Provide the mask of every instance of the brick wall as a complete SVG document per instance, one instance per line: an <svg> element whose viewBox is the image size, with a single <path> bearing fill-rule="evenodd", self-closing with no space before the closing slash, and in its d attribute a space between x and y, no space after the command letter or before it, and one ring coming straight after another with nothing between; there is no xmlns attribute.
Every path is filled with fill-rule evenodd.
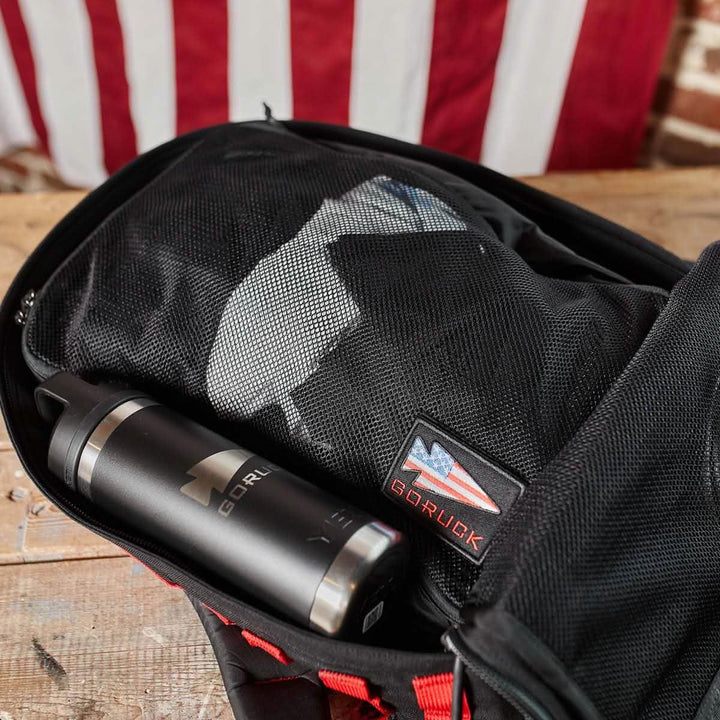
<svg viewBox="0 0 720 720"><path fill-rule="evenodd" d="M640 164L653 166L720 164L720 0L682 0L679 5L677 19L649 121L647 139Z"/></svg>

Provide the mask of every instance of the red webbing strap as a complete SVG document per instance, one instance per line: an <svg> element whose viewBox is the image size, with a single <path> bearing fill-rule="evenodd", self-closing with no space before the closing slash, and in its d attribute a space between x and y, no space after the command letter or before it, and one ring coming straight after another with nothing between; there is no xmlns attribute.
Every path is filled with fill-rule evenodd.
<svg viewBox="0 0 720 720"><path fill-rule="evenodd" d="M366 679L358 676L321 669L317 674L320 680L327 688L348 696L368 702L386 718L391 714L392 709L382 701L379 695L371 691Z"/></svg>
<svg viewBox="0 0 720 720"><path fill-rule="evenodd" d="M413 678L413 686L419 707L424 713L424 720L451 720L453 676L452 672ZM463 695L462 720L471 720L470 710L465 693Z"/></svg>
<svg viewBox="0 0 720 720"><path fill-rule="evenodd" d="M251 647L255 647L263 650L279 662L285 665L290 665L293 661L283 650L264 639L247 630L242 630L241 635Z"/></svg>

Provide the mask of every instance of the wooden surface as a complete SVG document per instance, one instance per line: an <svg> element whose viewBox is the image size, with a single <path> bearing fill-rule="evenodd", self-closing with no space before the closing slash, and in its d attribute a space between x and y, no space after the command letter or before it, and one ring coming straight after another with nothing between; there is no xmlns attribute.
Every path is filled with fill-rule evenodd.
<svg viewBox="0 0 720 720"><path fill-rule="evenodd" d="M72 718L78 720L99 720L103 718L232 718L214 656L197 617L182 592L165 587L143 567L128 557L7 565L0 572L0 719Z"/></svg>
<svg viewBox="0 0 720 720"><path fill-rule="evenodd" d="M231 718L213 654L192 608L180 591L167 588L141 566L104 541L72 523L47 502L24 475L3 429L0 433L0 720L13 720L60 717L86 720L124 718ZM693 258L709 243L720 237L720 169L706 168L695 170L639 171L557 175L529 180L532 184L584 206L632 228L684 257ZM3 294L25 257L81 196L81 192L0 197L0 289Z"/></svg>
<svg viewBox="0 0 720 720"><path fill-rule="evenodd" d="M565 198L632 229L677 254L688 259L695 259L704 247L720 238L720 168L709 168L662 170L637 170L571 174L560 173L530 180L532 184L548 192Z"/></svg>

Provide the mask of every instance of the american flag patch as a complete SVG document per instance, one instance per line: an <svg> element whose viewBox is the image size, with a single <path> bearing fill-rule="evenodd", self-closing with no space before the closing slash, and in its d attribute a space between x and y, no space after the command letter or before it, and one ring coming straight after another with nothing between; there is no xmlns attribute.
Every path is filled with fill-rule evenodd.
<svg viewBox="0 0 720 720"><path fill-rule="evenodd" d="M449 433L422 419L418 419L410 430L391 467L383 487L383 494L410 514L420 526L427 528L476 564L482 563L492 538L524 490L524 486L519 479L479 452L461 443Z"/></svg>

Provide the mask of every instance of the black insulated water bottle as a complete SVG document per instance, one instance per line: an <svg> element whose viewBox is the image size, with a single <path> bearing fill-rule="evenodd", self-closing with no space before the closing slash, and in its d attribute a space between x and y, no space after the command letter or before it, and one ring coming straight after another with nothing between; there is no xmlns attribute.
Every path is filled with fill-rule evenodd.
<svg viewBox="0 0 720 720"><path fill-rule="evenodd" d="M379 620L402 571L404 551L401 534L367 514L344 503L303 480L151 399L143 393L90 384L69 373L58 373L37 388L35 395L40 414L54 425L49 449L48 468L75 490L142 533L175 550L296 622L330 636L362 635Z"/></svg>

